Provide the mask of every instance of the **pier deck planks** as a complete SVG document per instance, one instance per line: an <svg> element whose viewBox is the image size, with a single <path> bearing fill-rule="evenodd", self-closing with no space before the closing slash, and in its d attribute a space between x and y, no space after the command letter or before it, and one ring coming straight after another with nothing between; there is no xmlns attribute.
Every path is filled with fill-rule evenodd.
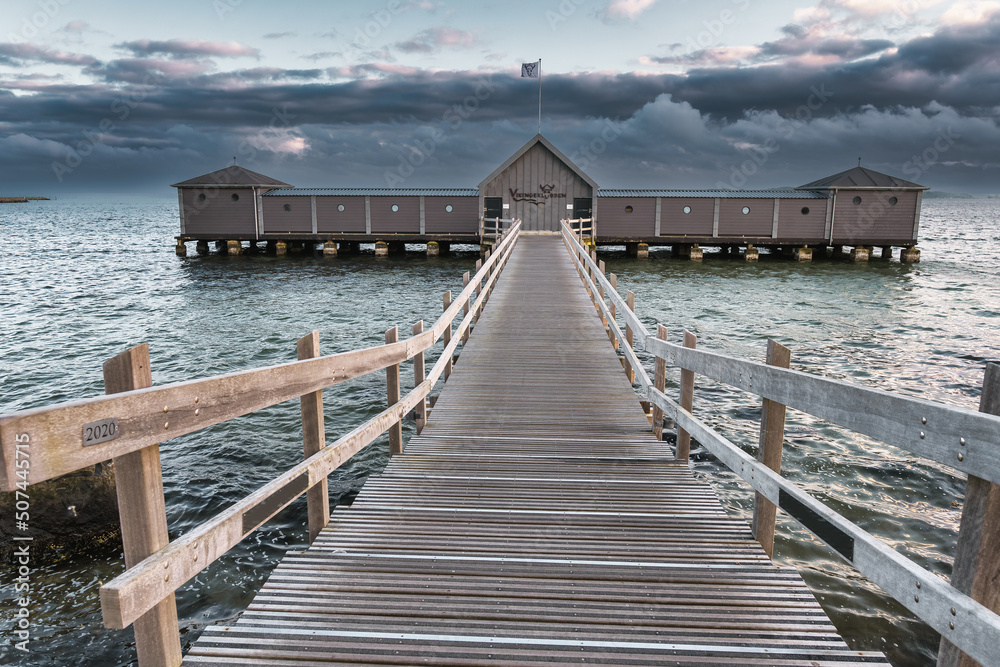
<svg viewBox="0 0 1000 667"><path fill-rule="evenodd" d="M795 570L773 566L744 521L727 516L709 485L695 480L687 465L674 463L667 447L657 441L559 238L524 236L421 432L379 475L370 478L351 507L338 507L312 547L285 556L239 621L228 627L209 627L186 655L186 666L241 665L419 664L798 665L886 664L882 655L850 651Z"/></svg>

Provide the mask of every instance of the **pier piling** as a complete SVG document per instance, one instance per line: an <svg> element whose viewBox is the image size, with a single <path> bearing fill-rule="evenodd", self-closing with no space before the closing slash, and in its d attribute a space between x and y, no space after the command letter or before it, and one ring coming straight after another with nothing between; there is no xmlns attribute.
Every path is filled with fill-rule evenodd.
<svg viewBox="0 0 1000 667"><path fill-rule="evenodd" d="M913 246L910 246L900 251L900 263L916 263L920 262L920 250Z"/></svg>

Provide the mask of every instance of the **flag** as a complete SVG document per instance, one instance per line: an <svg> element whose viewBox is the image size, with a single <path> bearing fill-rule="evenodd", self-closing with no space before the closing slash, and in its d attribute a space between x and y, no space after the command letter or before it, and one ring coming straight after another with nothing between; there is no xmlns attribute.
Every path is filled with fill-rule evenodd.
<svg viewBox="0 0 1000 667"><path fill-rule="evenodd" d="M526 63L522 63L521 78L539 78L539 69L540 61L536 62Z"/></svg>

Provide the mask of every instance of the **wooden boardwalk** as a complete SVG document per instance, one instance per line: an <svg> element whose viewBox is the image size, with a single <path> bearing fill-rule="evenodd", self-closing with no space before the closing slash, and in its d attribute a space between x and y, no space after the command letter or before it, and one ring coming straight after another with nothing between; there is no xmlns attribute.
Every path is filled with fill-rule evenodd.
<svg viewBox="0 0 1000 667"><path fill-rule="evenodd" d="M672 452L657 440L559 237L523 236L423 430L379 475L370 478L351 507L339 507L312 547L286 556L240 619L233 626L208 628L185 657L185 665L473 664L754 665L834 665L863 662L886 665L882 656L849 650L795 570L773 566L743 521L727 516L709 485L695 480L687 465L672 462Z"/></svg>

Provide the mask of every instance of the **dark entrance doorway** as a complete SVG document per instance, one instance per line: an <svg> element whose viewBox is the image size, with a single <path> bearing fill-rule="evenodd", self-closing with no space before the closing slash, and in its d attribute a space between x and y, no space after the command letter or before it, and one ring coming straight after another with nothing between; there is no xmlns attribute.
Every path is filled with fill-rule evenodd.
<svg viewBox="0 0 1000 667"><path fill-rule="evenodd" d="M573 212L572 217L576 219L592 218L592 198L573 198Z"/></svg>
<svg viewBox="0 0 1000 667"><path fill-rule="evenodd" d="M503 201L502 197L484 197L484 217L488 219L501 218L503 217L503 209L502 207Z"/></svg>

